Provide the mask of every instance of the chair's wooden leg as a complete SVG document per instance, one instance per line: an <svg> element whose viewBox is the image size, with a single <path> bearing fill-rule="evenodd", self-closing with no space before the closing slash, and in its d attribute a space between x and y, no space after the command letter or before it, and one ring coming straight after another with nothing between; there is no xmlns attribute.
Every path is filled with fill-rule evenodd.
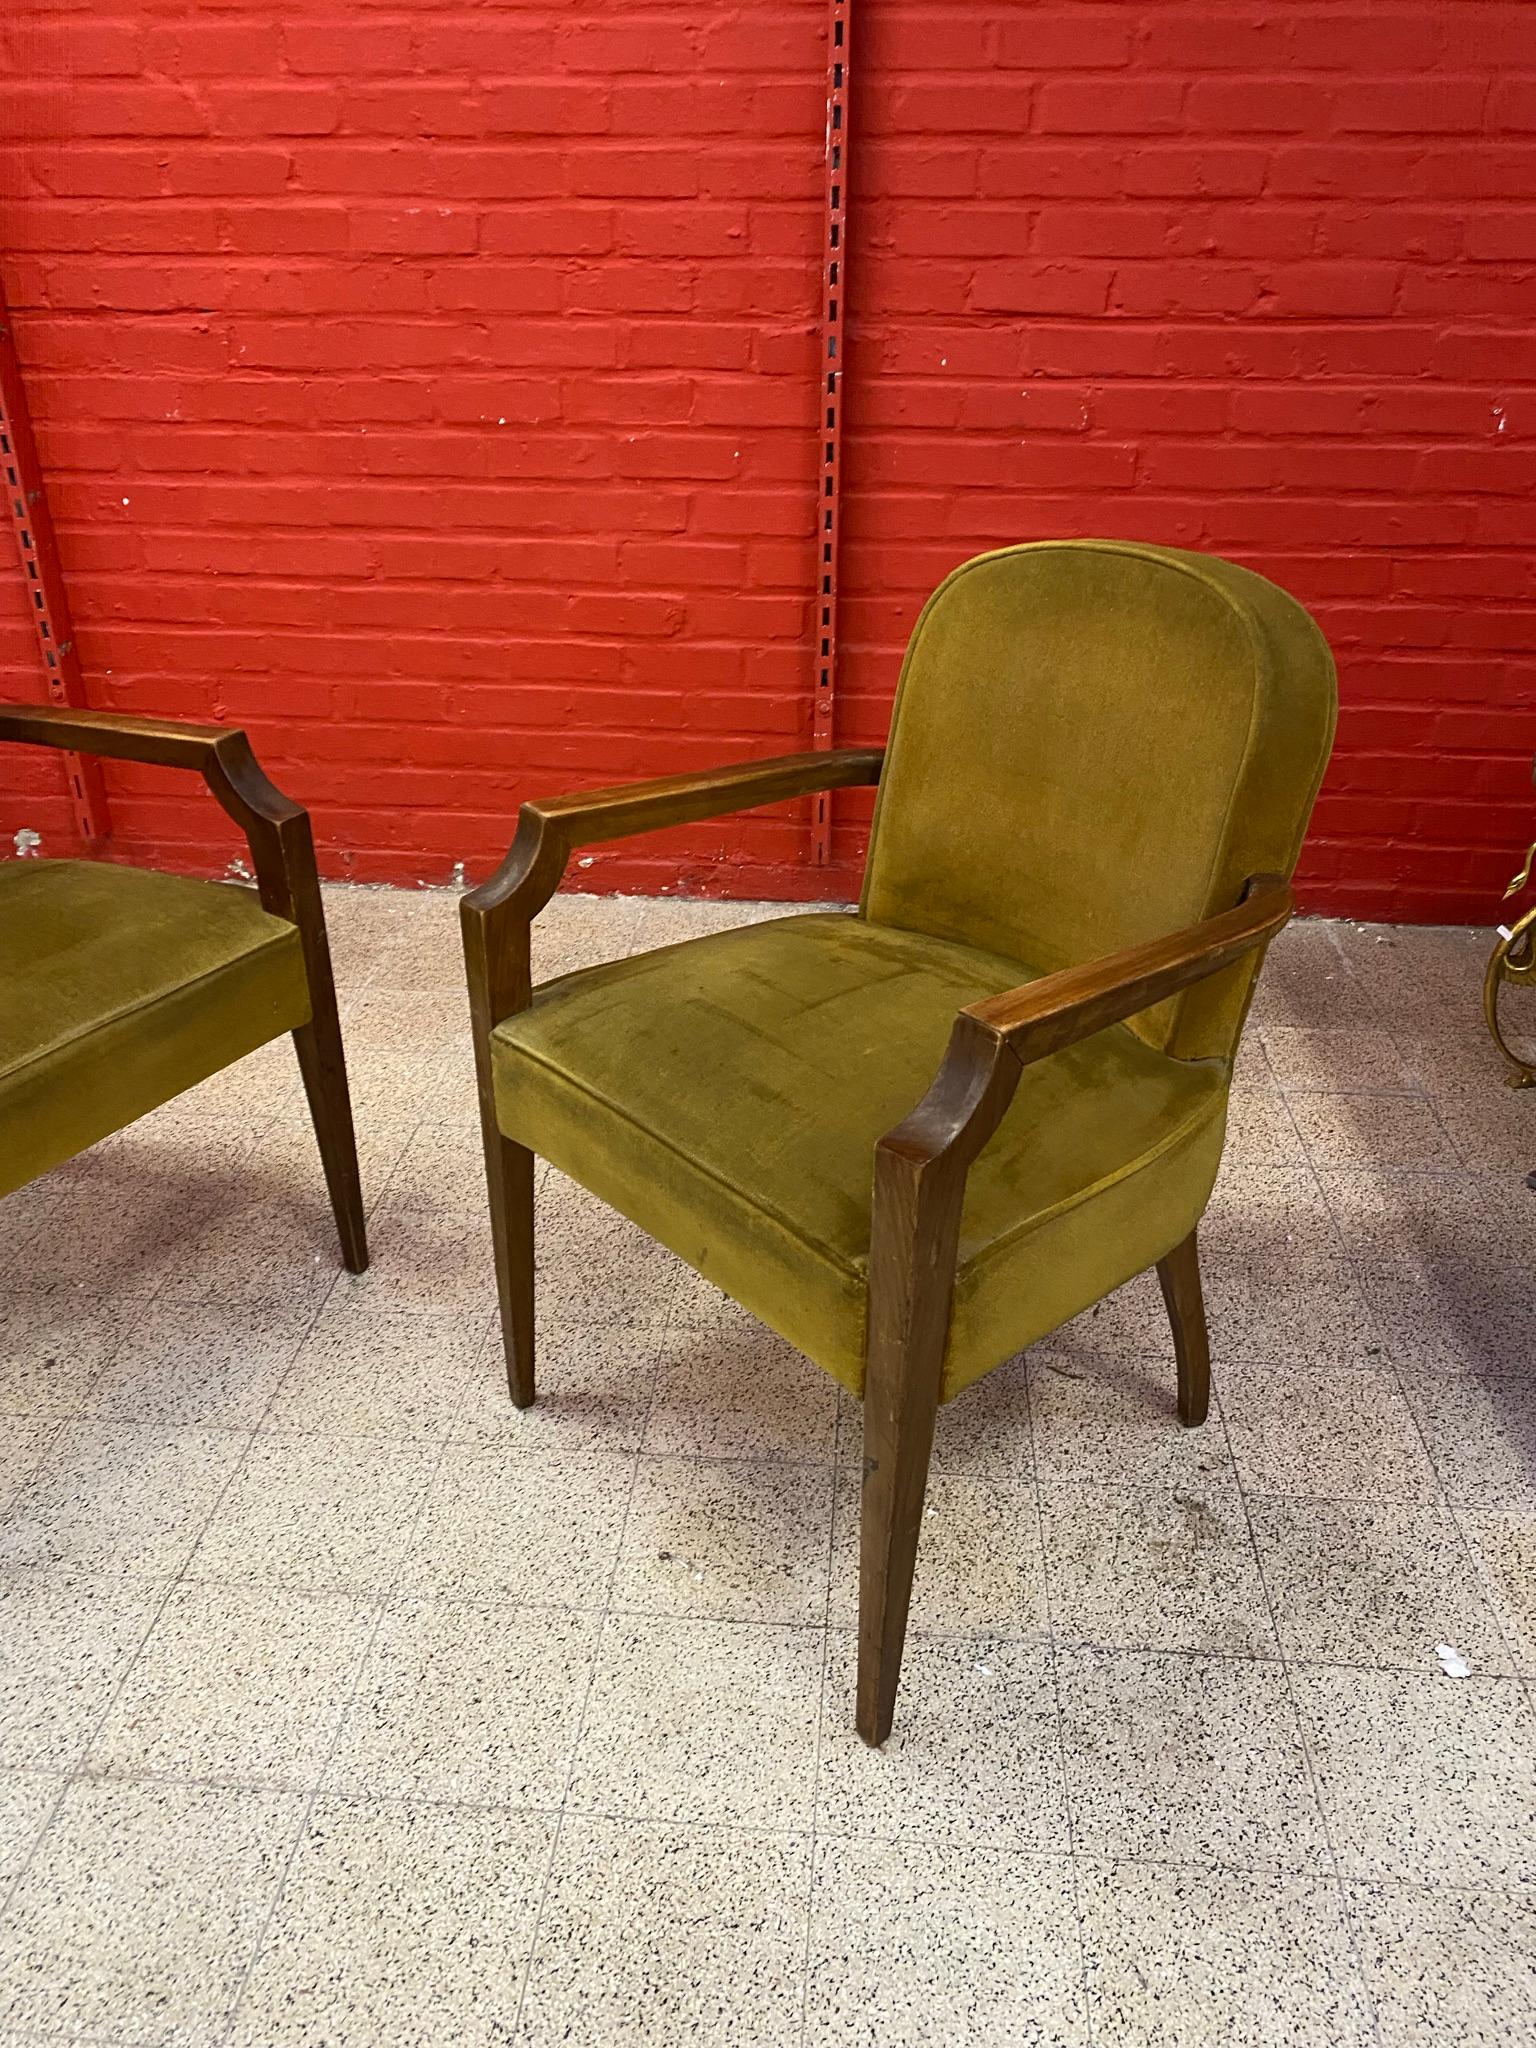
<svg viewBox="0 0 1536 2048"><path fill-rule="evenodd" d="M891 1401L866 1396L864 1424L864 1476L862 1497L858 1675L856 1725L864 1742L879 1748L891 1731L902 1660L937 1408L938 1374L931 1361L908 1359Z"/></svg>
<svg viewBox="0 0 1536 2048"><path fill-rule="evenodd" d="M1157 1272L1172 1328L1178 1369L1178 1403L1180 1422L1186 1427L1197 1427L1206 1421L1209 1402L1210 1368L1209 1347L1198 1261L1197 1232L1193 1232L1157 1264Z"/></svg>
<svg viewBox="0 0 1536 2048"><path fill-rule="evenodd" d="M945 1177L924 1179L880 1158L877 1163L871 1258L864 1426L858 1669L856 1726L865 1742L878 1748L890 1733L899 1680L953 1294L959 1189Z"/></svg>
<svg viewBox="0 0 1536 2048"><path fill-rule="evenodd" d="M333 992L328 988L317 996L312 988L312 1019L292 1033L346 1268L353 1273L364 1273L369 1263L361 1183L342 1040Z"/></svg>
<svg viewBox="0 0 1536 2048"><path fill-rule="evenodd" d="M500 1316L509 1391L513 1403L521 1409L532 1405L535 1392L534 1312L534 1153L504 1137L496 1123L493 1106L482 1102L482 1124Z"/></svg>

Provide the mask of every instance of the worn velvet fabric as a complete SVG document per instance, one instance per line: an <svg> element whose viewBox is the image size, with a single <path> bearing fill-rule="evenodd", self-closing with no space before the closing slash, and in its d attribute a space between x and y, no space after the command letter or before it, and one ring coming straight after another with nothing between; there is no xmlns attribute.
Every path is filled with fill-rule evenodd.
<svg viewBox="0 0 1536 2048"><path fill-rule="evenodd" d="M308 1021L310 1006L298 930L263 910L253 890L105 863L62 861L16 861L0 864L0 1195L22 1185L282 1032Z"/></svg>
<svg viewBox="0 0 1536 2048"><path fill-rule="evenodd" d="M1291 873L1331 743L1335 698L1332 664L1318 629L1293 601L1257 576L1209 558L1124 543L1080 542L1011 548L964 565L943 584L920 617L902 672L859 914L790 917L560 978L494 1033L493 1061L500 1126L620 1209L858 1392L863 1386L874 1146L926 1093L962 1005L1231 908L1250 875ZM1257 961L1026 1069L1009 1113L970 1171L944 1380L946 1397L1163 1256L1195 1228L1219 1168L1231 1067Z"/></svg>

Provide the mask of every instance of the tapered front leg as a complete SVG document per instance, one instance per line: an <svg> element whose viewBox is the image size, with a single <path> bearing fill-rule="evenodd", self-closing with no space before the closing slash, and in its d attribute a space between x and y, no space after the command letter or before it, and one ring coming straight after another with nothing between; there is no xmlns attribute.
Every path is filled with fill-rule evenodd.
<svg viewBox="0 0 1536 2048"><path fill-rule="evenodd" d="M881 1746L891 1729L900 1674L952 1300L961 1176L883 1153L877 1161L870 1269L861 1532L857 1730L867 1744Z"/></svg>
<svg viewBox="0 0 1536 2048"><path fill-rule="evenodd" d="M1157 1264L1157 1272L1173 1333L1178 1373L1178 1405L1180 1421L1186 1428L1203 1425L1209 1411L1210 1357L1197 1250L1197 1233L1193 1232Z"/></svg>
<svg viewBox="0 0 1536 2048"><path fill-rule="evenodd" d="M494 1104L482 1103L482 1120L501 1327L509 1390L513 1403L521 1409L532 1405L535 1393L534 1307L534 1153L502 1135L495 1121Z"/></svg>
<svg viewBox="0 0 1536 2048"><path fill-rule="evenodd" d="M292 1032L346 1269L355 1274L365 1272L369 1262L361 1185L343 1048L333 993L328 987L314 1003L312 1021Z"/></svg>

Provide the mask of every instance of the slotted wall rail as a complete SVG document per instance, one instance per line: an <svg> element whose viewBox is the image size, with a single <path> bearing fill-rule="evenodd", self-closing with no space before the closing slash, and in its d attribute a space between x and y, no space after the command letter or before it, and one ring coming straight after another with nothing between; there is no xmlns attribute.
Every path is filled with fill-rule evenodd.
<svg viewBox="0 0 1536 2048"><path fill-rule="evenodd" d="M9 308L0 285L0 463L10 515L16 533L27 602L38 640L51 702L84 708L86 699L56 539L35 446ZM105 794L98 762L71 753L62 756L78 832L87 843L96 844L106 837L109 827Z"/></svg>
<svg viewBox="0 0 1536 2048"><path fill-rule="evenodd" d="M845 282L846 277L850 67L853 0L829 0L825 217L823 263L822 341L819 360L821 445L818 486L816 636L813 747L824 751L833 745L836 707ZM823 791L815 797L812 818L812 860L823 867L831 860L832 793Z"/></svg>

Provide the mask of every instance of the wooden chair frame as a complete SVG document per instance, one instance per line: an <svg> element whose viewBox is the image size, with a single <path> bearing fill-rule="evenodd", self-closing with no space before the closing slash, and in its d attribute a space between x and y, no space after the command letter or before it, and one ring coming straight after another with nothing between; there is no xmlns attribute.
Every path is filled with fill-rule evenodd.
<svg viewBox="0 0 1536 2048"><path fill-rule="evenodd" d="M359 1167L329 948L308 813L269 781L242 730L67 707L0 705L0 740L58 748L197 772L248 840L260 902L268 913L297 926L311 1002L311 1021L292 1032L346 1269L357 1274L367 1269L368 1256Z"/></svg>
<svg viewBox="0 0 1536 2048"><path fill-rule="evenodd" d="M1255 877L1235 908L1168 936L1035 981L959 1010L935 1080L913 1111L875 1146L865 1386L857 1726L866 1743L881 1745L892 1724L951 1311L967 1173L1009 1107L1024 1067L1220 972L1274 937L1292 914L1291 891L1279 877ZM460 901L508 1381L513 1403L526 1407L534 1398L533 1153L503 1136L496 1117L490 1037L497 1024L531 1004L531 921L555 893L574 848L832 788L878 782L884 749L819 751L523 805L513 846L495 875ZM1209 1399L1209 1357L1194 1232L1157 1263L1178 1357L1180 1420L1188 1427L1204 1422Z"/></svg>

